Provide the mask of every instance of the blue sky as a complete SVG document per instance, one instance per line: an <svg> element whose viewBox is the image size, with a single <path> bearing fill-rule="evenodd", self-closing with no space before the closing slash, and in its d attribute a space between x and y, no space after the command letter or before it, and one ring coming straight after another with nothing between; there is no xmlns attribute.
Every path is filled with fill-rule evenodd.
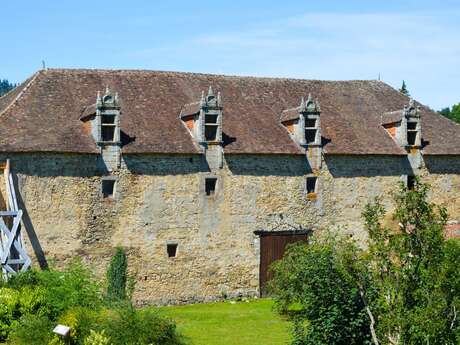
<svg viewBox="0 0 460 345"><path fill-rule="evenodd" d="M460 0L374 0L234 1L149 1L145 0L115 1L67 1L33 0L11 1L2 0L0 8L0 21L2 29L0 44L0 76L19 83L41 67L41 61L45 60L48 67L67 67L170 70L226 74L324 79L377 79L380 72L382 80L397 88L404 78L414 98L436 109L460 102Z"/></svg>

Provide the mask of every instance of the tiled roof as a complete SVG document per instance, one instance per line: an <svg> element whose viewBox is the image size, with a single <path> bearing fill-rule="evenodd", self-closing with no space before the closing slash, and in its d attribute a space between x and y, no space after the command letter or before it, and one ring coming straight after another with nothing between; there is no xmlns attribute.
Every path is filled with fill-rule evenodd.
<svg viewBox="0 0 460 345"><path fill-rule="evenodd" d="M299 113L300 107L294 107L296 108L287 109L282 111L280 119L281 123L282 122L293 120L295 120L299 118Z"/></svg>
<svg viewBox="0 0 460 345"><path fill-rule="evenodd" d="M97 148L86 126L79 118L93 110L90 106L95 103L97 91L103 92L107 86L119 94L121 102L121 127L124 136L130 137L123 149L123 153L199 153L191 136L179 118L180 113L195 111L202 91L212 85L213 89L222 93L224 103L223 126L224 136L230 139L224 149L226 154L250 153L273 154L301 154L302 150L292 140L280 121L283 110L298 106L301 98L310 93L322 103L321 122L326 154L404 154L381 125L382 114L402 109L410 100L391 87L379 81L325 81L273 78L241 77L188 73L148 71L50 69L41 71L16 89L0 99L0 151L44 151L97 153ZM425 154L460 154L460 126L422 106L421 111L423 140L428 144L424 149Z"/></svg>
<svg viewBox="0 0 460 345"><path fill-rule="evenodd" d="M388 124L395 123L401 121L403 114L403 110L398 110L396 111L386 112L382 114L381 124L386 125L384 124Z"/></svg>
<svg viewBox="0 0 460 345"><path fill-rule="evenodd" d="M181 110L180 116L184 116L197 114L200 110L200 102L192 102L194 103L185 104Z"/></svg>

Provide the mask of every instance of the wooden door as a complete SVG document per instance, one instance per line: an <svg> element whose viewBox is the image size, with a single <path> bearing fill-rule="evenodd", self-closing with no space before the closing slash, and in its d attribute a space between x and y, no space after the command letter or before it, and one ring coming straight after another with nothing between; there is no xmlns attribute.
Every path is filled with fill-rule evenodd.
<svg viewBox="0 0 460 345"><path fill-rule="evenodd" d="M260 283L260 290L261 296L267 296L267 283L271 280L273 275L270 270L270 265L275 261L281 259L284 255L287 245L293 243L301 241L307 242L307 234L289 234L272 232L274 233L266 233L260 234L260 275L259 279Z"/></svg>

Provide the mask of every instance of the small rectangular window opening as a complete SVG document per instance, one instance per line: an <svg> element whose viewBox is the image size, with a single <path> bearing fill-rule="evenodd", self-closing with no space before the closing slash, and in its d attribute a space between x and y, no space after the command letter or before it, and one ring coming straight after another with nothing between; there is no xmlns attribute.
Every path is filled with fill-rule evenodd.
<svg viewBox="0 0 460 345"><path fill-rule="evenodd" d="M408 145L410 145L412 146L416 144L417 132L417 123L415 122L408 122L407 125L407 129L408 129L407 133L407 137Z"/></svg>
<svg viewBox="0 0 460 345"><path fill-rule="evenodd" d="M177 255L177 253L178 243L167 243L167 253L169 258L176 257Z"/></svg>
<svg viewBox="0 0 460 345"><path fill-rule="evenodd" d="M408 131L408 138L407 136L408 141L408 145L413 145L411 146L415 145L416 141L417 133L416 131Z"/></svg>
<svg viewBox="0 0 460 345"><path fill-rule="evenodd" d="M215 194L216 187L217 183L217 178L206 178L205 181L205 191L207 196L210 196Z"/></svg>
<svg viewBox="0 0 460 345"><path fill-rule="evenodd" d="M408 175L407 178L407 189L413 191L415 188L415 176L411 175Z"/></svg>
<svg viewBox="0 0 460 345"><path fill-rule="evenodd" d="M316 119L306 119L305 122L305 127L308 128L316 128Z"/></svg>
<svg viewBox="0 0 460 345"><path fill-rule="evenodd" d="M106 180L102 180L102 190L103 198L113 198L114 194L116 180L107 179Z"/></svg>
<svg viewBox="0 0 460 345"><path fill-rule="evenodd" d="M113 126L102 126L101 131L102 137L102 141L114 141L115 127Z"/></svg>
<svg viewBox="0 0 460 345"><path fill-rule="evenodd" d="M115 115L102 115L102 124L115 124Z"/></svg>
<svg viewBox="0 0 460 345"><path fill-rule="evenodd" d="M217 138L217 125L205 125L205 140L208 141L215 141Z"/></svg>
<svg viewBox="0 0 460 345"><path fill-rule="evenodd" d="M206 115L205 116L205 124L217 124L217 120L218 116L217 114L208 114Z"/></svg>
<svg viewBox="0 0 460 345"><path fill-rule="evenodd" d="M307 194L317 193L316 192L317 177L307 177L306 184L306 190Z"/></svg>
<svg viewBox="0 0 460 345"><path fill-rule="evenodd" d="M316 137L316 129L306 129L305 132L305 137L307 144L310 144L315 143Z"/></svg>

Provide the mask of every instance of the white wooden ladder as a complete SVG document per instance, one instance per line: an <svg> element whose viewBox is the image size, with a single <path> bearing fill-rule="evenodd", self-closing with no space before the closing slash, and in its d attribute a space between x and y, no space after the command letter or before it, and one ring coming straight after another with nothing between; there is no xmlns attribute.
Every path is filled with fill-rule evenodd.
<svg viewBox="0 0 460 345"><path fill-rule="evenodd" d="M5 165L1 166L4 170L4 176L6 187L6 195L7 197L5 201L7 209L6 211L0 211L0 262L2 269L4 278L7 279L9 275L13 275L26 270L31 266L31 260L26 251L25 248L21 231L21 223L23 212L18 206L13 180L10 167L10 162L8 159Z"/></svg>

